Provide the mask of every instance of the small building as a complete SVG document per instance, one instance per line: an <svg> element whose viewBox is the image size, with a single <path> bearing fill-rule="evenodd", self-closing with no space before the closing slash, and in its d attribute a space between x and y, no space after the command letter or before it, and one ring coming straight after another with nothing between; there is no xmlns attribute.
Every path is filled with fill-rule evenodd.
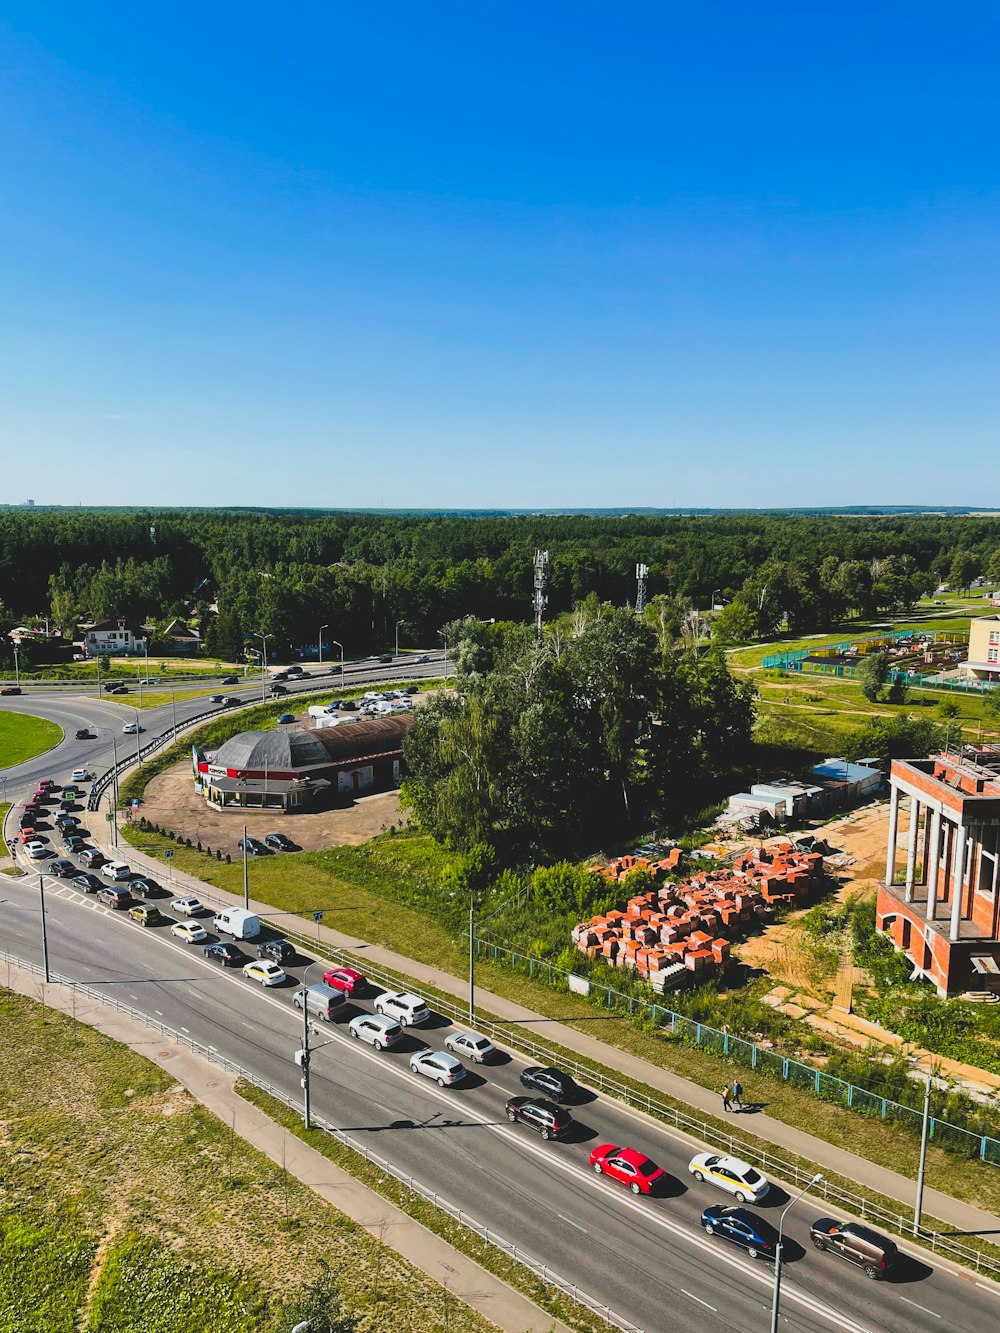
<svg viewBox="0 0 1000 1333"><path fill-rule="evenodd" d="M413 719L409 716L396 716L344 726L309 730L283 726L269 731L247 731L229 739L214 753L193 752L194 776L208 802L221 809L269 808L291 811L309 808L322 799L338 799L392 789L399 785L403 760L402 745L404 736Z"/></svg>
<svg viewBox="0 0 1000 1333"><path fill-rule="evenodd" d="M182 654L192 654L200 652L203 646L201 636L198 630L189 626L179 618L175 618L165 629L162 637L170 643L172 651Z"/></svg>
<svg viewBox="0 0 1000 1333"><path fill-rule="evenodd" d="M959 666L959 671L975 680L1000 683L1000 614L974 618L970 624L968 659Z"/></svg>
<svg viewBox="0 0 1000 1333"><path fill-rule="evenodd" d="M125 655L144 652L147 640L141 628L131 626L125 617L116 617L95 622L84 628L83 643L85 650L89 656L101 654L121 654Z"/></svg>
<svg viewBox="0 0 1000 1333"><path fill-rule="evenodd" d="M817 785L826 789L828 793L832 790L840 793L839 805L850 805L876 795L882 786L883 776L880 768L859 763L850 763L845 758L836 757L827 759L810 770L809 776L815 780Z"/></svg>

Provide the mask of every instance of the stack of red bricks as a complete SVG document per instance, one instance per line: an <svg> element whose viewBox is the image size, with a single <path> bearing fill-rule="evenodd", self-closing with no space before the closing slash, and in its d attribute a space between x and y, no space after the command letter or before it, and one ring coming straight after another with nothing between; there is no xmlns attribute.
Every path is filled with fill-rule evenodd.
<svg viewBox="0 0 1000 1333"><path fill-rule="evenodd" d="M732 940L744 937L773 904L800 902L822 870L821 855L796 851L790 844L778 844L767 849L758 848L738 858L733 867L695 873L675 883L661 883L654 891L631 898L624 911L614 910L573 927L572 940L588 957L603 957L611 964L631 968L655 984L657 973L679 963L696 976L727 965ZM611 882L619 882L632 868L648 869L659 879L667 872L661 863L650 863L640 858L624 857L596 870Z"/></svg>

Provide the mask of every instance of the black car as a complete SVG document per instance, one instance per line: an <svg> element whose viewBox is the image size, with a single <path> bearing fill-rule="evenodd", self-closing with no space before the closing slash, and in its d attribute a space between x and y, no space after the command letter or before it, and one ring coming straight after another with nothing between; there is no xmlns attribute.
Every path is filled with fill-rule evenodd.
<svg viewBox="0 0 1000 1333"><path fill-rule="evenodd" d="M257 958L269 959L283 965L294 962L297 952L294 946L287 940L281 938L267 941L257 946Z"/></svg>
<svg viewBox="0 0 1000 1333"><path fill-rule="evenodd" d="M218 962L221 966L235 966L243 962L244 956L240 950L233 944L228 942L217 942L203 946L203 953L209 960Z"/></svg>
<svg viewBox="0 0 1000 1333"><path fill-rule="evenodd" d="M266 835L264 841L266 845L283 851L293 850L295 845L287 836L281 833L273 833Z"/></svg>
<svg viewBox="0 0 1000 1333"><path fill-rule="evenodd" d="M293 676L300 676L303 672L303 668L298 665L293 665L286 669L286 675L290 677Z"/></svg>
<svg viewBox="0 0 1000 1333"><path fill-rule="evenodd" d="M55 826L61 829L76 827L80 822L79 817L65 813L61 813L54 818Z"/></svg>
<svg viewBox="0 0 1000 1333"><path fill-rule="evenodd" d="M73 833L64 836L64 844L67 851L74 855L78 855L85 850L87 845L84 838L78 834Z"/></svg>
<svg viewBox="0 0 1000 1333"><path fill-rule="evenodd" d="M19 686L8 686L0 689L0 695L9 696L14 696L21 695L22 691Z"/></svg>
<svg viewBox="0 0 1000 1333"><path fill-rule="evenodd" d="M237 850L244 851L244 845L248 854L255 855L265 854L267 850L264 844L257 839L252 837L247 837L246 839L240 838L237 843Z"/></svg>
<svg viewBox="0 0 1000 1333"><path fill-rule="evenodd" d="M288 695L288 690L284 685L278 684L272 684L269 692L272 697L278 697Z"/></svg>
<svg viewBox="0 0 1000 1333"><path fill-rule="evenodd" d="M281 671L273 674L272 680L276 682L284 681L288 679L288 671Z"/></svg>
<svg viewBox="0 0 1000 1333"><path fill-rule="evenodd" d="M345 700L340 703L340 708L344 711L357 711L357 703L353 700Z"/></svg>
<svg viewBox="0 0 1000 1333"><path fill-rule="evenodd" d="M573 1102L578 1094L578 1088L571 1077L552 1067L543 1067L531 1066L522 1071L520 1078L522 1085L529 1089L540 1093L558 1102Z"/></svg>
<svg viewBox="0 0 1000 1333"><path fill-rule="evenodd" d="M161 896L164 892L161 886L153 879L147 876L134 876L129 881L129 888L132 893L146 898Z"/></svg>
<svg viewBox="0 0 1000 1333"><path fill-rule="evenodd" d="M76 729L75 735L75 739L80 740L96 739L96 734L86 728Z"/></svg>
<svg viewBox="0 0 1000 1333"><path fill-rule="evenodd" d="M237 697L233 696L223 696L222 702L224 706L232 706L240 704L241 700Z"/></svg>
<svg viewBox="0 0 1000 1333"><path fill-rule="evenodd" d="M106 693L114 693L121 687L121 683L119 681L112 679L104 682L103 688Z"/></svg>
<svg viewBox="0 0 1000 1333"><path fill-rule="evenodd" d="M507 1100L505 1109L508 1121L524 1123L539 1132L543 1139L558 1138L566 1134L573 1123L569 1112L543 1098L530 1096L517 1096Z"/></svg>
<svg viewBox="0 0 1000 1333"><path fill-rule="evenodd" d="M52 861L47 869L49 873L62 878L68 878L77 875L77 868L74 863L66 859L59 858Z"/></svg>
<svg viewBox="0 0 1000 1333"><path fill-rule="evenodd" d="M708 1234L716 1234L745 1249L751 1259L759 1256L774 1258L778 1240L777 1230L768 1222L748 1209L717 1204L705 1209L700 1222Z"/></svg>
<svg viewBox="0 0 1000 1333"><path fill-rule="evenodd" d="M239 676L231 675L222 678L220 684L226 685L239 684Z"/></svg>
<svg viewBox="0 0 1000 1333"><path fill-rule="evenodd" d="M71 883L83 892L89 894L94 894L104 887L104 883L96 875L86 872L82 872L73 876Z"/></svg>
<svg viewBox="0 0 1000 1333"><path fill-rule="evenodd" d="M380 664L390 664L395 660L391 654L382 654L377 659Z"/></svg>
<svg viewBox="0 0 1000 1333"><path fill-rule="evenodd" d="M407 695L413 695L419 693L419 687L415 685L410 685L403 688L403 693Z"/></svg>

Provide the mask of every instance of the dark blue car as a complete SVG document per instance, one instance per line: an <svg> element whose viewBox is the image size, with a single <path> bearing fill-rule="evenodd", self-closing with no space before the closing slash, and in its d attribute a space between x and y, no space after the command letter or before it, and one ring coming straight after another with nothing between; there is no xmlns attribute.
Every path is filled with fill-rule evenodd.
<svg viewBox="0 0 1000 1333"><path fill-rule="evenodd" d="M750 1210L740 1207L731 1207L723 1205L713 1205L705 1210L700 1221L708 1234L717 1234L745 1249L751 1258L761 1257L774 1258L779 1234L772 1225Z"/></svg>
<svg viewBox="0 0 1000 1333"><path fill-rule="evenodd" d="M228 942L218 942L205 945L203 949L205 957L224 966L234 966L244 961L244 955L236 946Z"/></svg>

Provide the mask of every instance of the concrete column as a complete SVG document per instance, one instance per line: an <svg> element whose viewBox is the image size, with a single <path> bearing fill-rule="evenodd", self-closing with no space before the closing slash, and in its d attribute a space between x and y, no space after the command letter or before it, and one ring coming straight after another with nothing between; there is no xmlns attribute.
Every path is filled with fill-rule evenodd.
<svg viewBox="0 0 1000 1333"><path fill-rule="evenodd" d="M966 831L964 825L959 825L956 830L956 837L953 861L953 881L951 911L950 939L953 943L959 939L962 914L966 860Z"/></svg>
<svg viewBox="0 0 1000 1333"><path fill-rule="evenodd" d="M913 900L917 841L920 810L920 803L916 797L911 796L909 801L910 807L910 821L908 833L905 887L905 901L910 904Z"/></svg>
<svg viewBox="0 0 1000 1333"><path fill-rule="evenodd" d="M930 835L932 819L929 807L924 806L924 824L921 857L921 877L918 882L924 884L928 883L928 868L930 852Z"/></svg>
<svg viewBox="0 0 1000 1333"><path fill-rule="evenodd" d="M928 888L926 919L930 922L934 921L938 892L938 880L940 865L941 821L941 812L935 809L930 815L930 849L925 864L925 876Z"/></svg>
<svg viewBox="0 0 1000 1333"><path fill-rule="evenodd" d="M886 886L891 886L894 878L899 804L900 789L893 784L891 791L887 851L885 880Z"/></svg>

